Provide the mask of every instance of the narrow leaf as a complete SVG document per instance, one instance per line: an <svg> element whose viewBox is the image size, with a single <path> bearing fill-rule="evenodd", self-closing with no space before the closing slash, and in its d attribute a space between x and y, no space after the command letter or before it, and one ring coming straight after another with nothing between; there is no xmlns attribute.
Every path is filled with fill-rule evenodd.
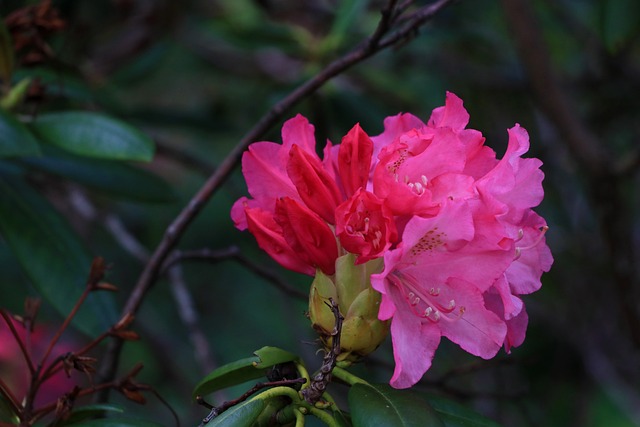
<svg viewBox="0 0 640 427"><path fill-rule="evenodd" d="M19 156L32 156L40 154L39 146L36 140L27 128L10 114L0 108L0 157Z"/></svg>
<svg viewBox="0 0 640 427"><path fill-rule="evenodd" d="M91 264L91 259L65 220L38 194L17 176L0 176L0 233L16 258L27 276L42 296L46 300L63 316L67 315L84 289ZM113 296L105 293L91 294L72 323L88 335L95 336L107 329L117 318L117 312Z"/></svg>
<svg viewBox="0 0 640 427"><path fill-rule="evenodd" d="M267 369L278 364L298 360L297 356L279 348L266 346L256 351L255 356L238 360L220 367L216 369L205 377L195 388L193 392L193 397L205 395L221 389L266 376Z"/></svg>
<svg viewBox="0 0 640 427"><path fill-rule="evenodd" d="M147 171L125 163L108 160L84 158L47 147L43 147L45 156L21 158L21 162L39 170L69 179L78 183L101 191L109 195L142 202L169 202L174 200L176 196L175 192L163 179Z"/></svg>
<svg viewBox="0 0 640 427"><path fill-rule="evenodd" d="M214 427L250 427L254 425L254 423L264 408L265 404L262 399L252 399L232 407L208 423L207 426Z"/></svg>
<svg viewBox="0 0 640 427"><path fill-rule="evenodd" d="M43 141L79 155L106 159L123 160L150 161L154 153L154 144L150 138L130 125L110 117L101 114L90 112L60 112L41 115L32 125L33 129Z"/></svg>
<svg viewBox="0 0 640 427"><path fill-rule="evenodd" d="M410 390L396 390L387 385L356 384L350 389L348 397L352 422L354 427L372 427L376 426L395 427L446 427L427 400L417 393Z"/></svg>
<svg viewBox="0 0 640 427"><path fill-rule="evenodd" d="M96 404L84 406L74 409L67 420L60 424L60 427L74 424L86 419L89 418L102 415L106 412L118 413L122 413L125 411L122 407L110 404Z"/></svg>
<svg viewBox="0 0 640 427"><path fill-rule="evenodd" d="M423 394L422 396L429 402L444 423L446 427L499 427L499 424L477 413L463 405L450 399L440 396Z"/></svg>

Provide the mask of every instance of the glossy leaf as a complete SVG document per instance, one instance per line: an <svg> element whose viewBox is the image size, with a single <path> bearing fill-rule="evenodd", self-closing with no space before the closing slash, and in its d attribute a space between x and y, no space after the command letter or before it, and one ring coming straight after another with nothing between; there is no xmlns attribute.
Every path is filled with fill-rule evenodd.
<svg viewBox="0 0 640 427"><path fill-rule="evenodd" d="M264 377L267 369L278 364L294 361L298 359L297 356L279 348L266 346L256 351L253 356L235 361L220 367L216 369L205 377L195 388L193 392L193 397L205 395L221 389L246 382L258 378Z"/></svg>
<svg viewBox="0 0 640 427"><path fill-rule="evenodd" d="M261 413L265 406L265 402L261 399L253 399L239 404L229 409L208 423L207 426L226 427L250 427L254 425L254 423Z"/></svg>
<svg viewBox="0 0 640 427"><path fill-rule="evenodd" d="M440 396L423 394L423 396L432 406L446 427L499 427L499 424L477 413L463 405L450 399Z"/></svg>
<svg viewBox="0 0 640 427"><path fill-rule="evenodd" d="M92 159L84 158L66 153L62 153L58 150L51 150L51 147L44 147L45 156L37 157L22 158L21 162L39 170L66 178L116 197L145 202L168 202L175 199L175 192L164 180L152 173L128 164L110 160Z"/></svg>
<svg viewBox="0 0 640 427"><path fill-rule="evenodd" d="M100 416L106 412L117 413L123 413L124 411L122 407L110 404L93 404L95 405L90 405L79 407L73 410L68 419L59 425L62 426L72 425L88 418L96 416Z"/></svg>
<svg viewBox="0 0 640 427"><path fill-rule="evenodd" d="M154 153L154 143L150 138L130 125L110 117L101 114L90 112L61 112L41 115L32 124L33 129L43 141L79 155L106 159L121 160L151 161Z"/></svg>
<svg viewBox="0 0 640 427"><path fill-rule="evenodd" d="M411 390L400 390L394 389L387 385L356 384L350 389L348 397L352 423L354 427L372 427L376 426L385 427L441 427L445 426L427 400L417 393Z"/></svg>
<svg viewBox="0 0 640 427"><path fill-rule="evenodd" d="M91 264L91 259L65 220L37 193L17 176L0 176L0 232L25 273L43 298L59 311L62 316L66 316L84 289ZM112 295L105 293L95 293L90 295L72 323L90 336L96 336L110 327L117 318L117 311Z"/></svg>
<svg viewBox="0 0 640 427"><path fill-rule="evenodd" d="M19 156L31 156L40 154L39 146L36 140L27 127L20 122L4 110L0 109L0 157Z"/></svg>

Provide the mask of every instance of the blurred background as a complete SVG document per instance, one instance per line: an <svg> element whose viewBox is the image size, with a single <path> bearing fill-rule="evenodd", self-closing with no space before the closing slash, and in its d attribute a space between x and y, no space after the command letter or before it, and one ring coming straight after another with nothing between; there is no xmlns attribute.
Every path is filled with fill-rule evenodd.
<svg viewBox="0 0 640 427"><path fill-rule="evenodd" d="M543 159L545 200L536 210L549 222L547 241L556 260L540 291L525 298L530 320L527 341L508 356L502 352L492 361L477 360L444 339L429 373L418 387L455 398L506 426L639 426L640 417L640 3L634 0L459 0L450 5L400 47L379 53L334 79L285 115L305 114L315 126L319 146L328 138L335 144L357 121L371 136L381 132L384 117L408 111L426 121L433 108L443 105L446 90L461 96L471 116L469 127L480 130L500 158L506 147L508 128L519 122L532 135L529 156ZM33 80L16 115L26 117L54 111L85 110L102 112L132 125L154 138L157 154L150 164L85 163L80 156L54 168L23 160L29 187L40 195L66 220L88 254L103 256L111 266L107 279L120 288L115 303L120 309L140 274L148 253L158 245L167 226L242 136L279 100L374 31L385 2L374 0L112 0L39 2L0 0L0 11L18 49L13 83L28 76ZM142 340L126 344L119 369L124 373L141 361L145 366L138 379L153 386L175 409L185 425L195 425L209 411L191 402L192 387L214 367L248 356L263 345L279 346L302 355L313 370L322 362L304 311L311 278L284 271L259 250L251 235L235 230L228 214L232 203L247 192L239 167L183 236L179 250L216 250L217 257L187 261L159 279L143 303L134 326ZM0 239L0 306L20 314L25 297L41 295L23 258L16 255L6 240ZM389 339L357 372L369 379L386 382L393 368ZM169 411L150 394L146 406L136 406L114 392L113 400L127 406L133 416L168 424ZM63 318L44 299L39 322L58 324ZM215 402L235 397L247 389L239 387L212 396ZM262 139L280 142L280 122ZM32 266L54 261L33 255ZM86 340L80 327L73 340Z"/></svg>

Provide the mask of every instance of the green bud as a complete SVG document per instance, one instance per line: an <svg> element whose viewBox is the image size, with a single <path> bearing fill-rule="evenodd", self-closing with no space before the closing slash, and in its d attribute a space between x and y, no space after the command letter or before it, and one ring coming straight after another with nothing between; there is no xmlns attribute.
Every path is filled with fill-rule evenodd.
<svg viewBox="0 0 640 427"><path fill-rule="evenodd" d="M379 321L377 317L381 299L381 295L371 287L370 276L382 269L382 259L372 260L364 264L354 265L355 257L352 253L339 257L336 263L336 273L332 276L327 276L318 269L311 288L309 306L309 314L313 327L319 334L327 349L331 347L332 339L331 334L335 326L335 317L327 304L330 297L337 303L341 313L344 317L340 341L341 345L341 352L337 360L344 365L358 360L375 350L385 339L389 329L389 321Z"/></svg>

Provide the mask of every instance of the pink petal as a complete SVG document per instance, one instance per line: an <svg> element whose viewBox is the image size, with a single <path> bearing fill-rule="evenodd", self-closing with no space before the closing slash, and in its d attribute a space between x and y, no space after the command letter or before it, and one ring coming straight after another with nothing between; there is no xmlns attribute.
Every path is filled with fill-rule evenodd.
<svg viewBox="0 0 640 427"><path fill-rule="evenodd" d="M434 109L427 125L431 127L448 127L454 130L461 130L465 128L469 120L469 114L463 106L463 101L453 93L447 92L446 97L445 106Z"/></svg>
<svg viewBox="0 0 640 427"><path fill-rule="evenodd" d="M455 302L454 314L458 309L461 313L458 318L450 321L444 315L438 324L441 330L442 334L471 354L487 359L493 357L498 352L504 341L507 329L503 321L492 312L485 308L482 293L471 283L452 277L442 289L442 298Z"/></svg>
<svg viewBox="0 0 640 427"><path fill-rule="evenodd" d="M314 132L314 128L304 116L298 114L293 118L286 121L283 125L281 133L284 152L288 153L293 145L297 145L303 150L310 153L315 153L316 143Z"/></svg>
<svg viewBox="0 0 640 427"><path fill-rule="evenodd" d="M430 366L441 337L439 328L434 324L427 322L423 323L408 310L398 310L394 316L391 325L391 332L395 365L395 369L389 384L393 387L400 389L411 387L419 381ZM395 298L400 298L397 290L391 290Z"/></svg>

